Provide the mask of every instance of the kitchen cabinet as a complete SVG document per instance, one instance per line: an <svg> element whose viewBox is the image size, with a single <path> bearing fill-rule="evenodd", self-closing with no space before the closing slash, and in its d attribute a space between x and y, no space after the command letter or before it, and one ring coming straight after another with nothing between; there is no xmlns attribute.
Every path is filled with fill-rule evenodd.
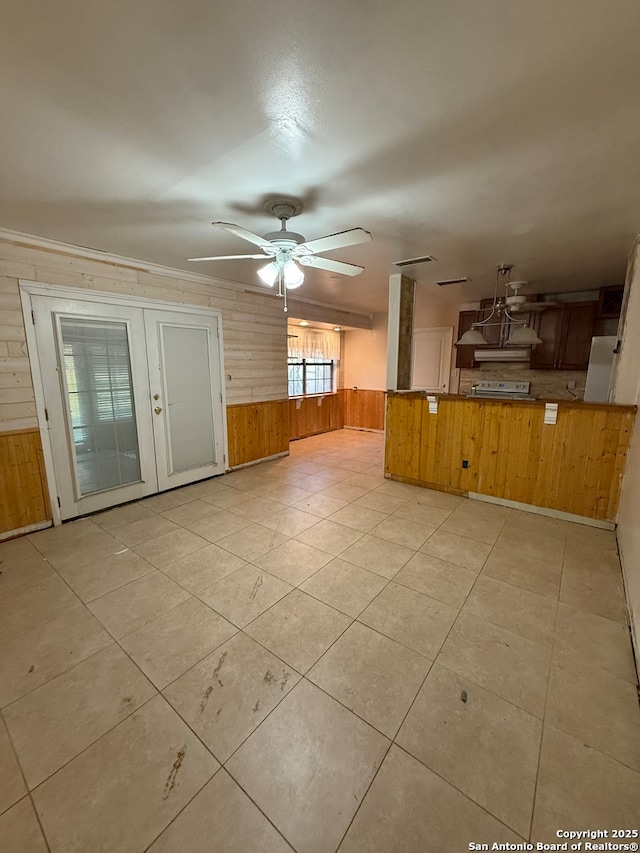
<svg viewBox="0 0 640 853"><path fill-rule="evenodd" d="M531 368L536 369L550 369L583 370L587 369L598 303L594 302L566 303L546 310L537 317L535 328L543 342L532 348Z"/></svg>
<svg viewBox="0 0 640 853"><path fill-rule="evenodd" d="M469 346L456 346L456 368L472 368L478 366L474 359L475 345ZM458 336L457 341L467 331L471 328L472 324L478 320L478 312L473 310L459 312Z"/></svg>
<svg viewBox="0 0 640 853"><path fill-rule="evenodd" d="M499 323L499 318L496 314L487 325L477 327L487 341L486 348L500 348L501 341L508 339L511 332L511 323ZM476 323L485 320L489 317L493 303L492 299L482 300L480 310L470 310L459 312L458 339ZM475 350L481 347L473 345L469 346L456 346L456 368L477 368L480 364L474 359ZM523 323L535 329L538 317L537 313L529 312L513 314L518 323Z"/></svg>
<svg viewBox="0 0 640 853"><path fill-rule="evenodd" d="M513 323L502 314L493 316L487 325L480 328L490 347L499 347L507 341L514 329L520 328L523 324L535 329L536 315L532 312L516 312L511 313L516 323ZM490 316L493 303L493 299L481 300L478 320L486 320ZM537 302L537 296L532 295L529 300Z"/></svg>
<svg viewBox="0 0 640 853"><path fill-rule="evenodd" d="M615 319L620 317L624 294L624 285L614 285L600 288L599 294L597 319Z"/></svg>
<svg viewBox="0 0 640 853"><path fill-rule="evenodd" d="M501 315L495 314L489 321L488 325L479 328L486 340L488 345L495 347L500 347L502 328ZM480 310L477 314L477 321L482 321L487 320L490 316L493 303L493 299L486 299L481 301L480 306Z"/></svg>

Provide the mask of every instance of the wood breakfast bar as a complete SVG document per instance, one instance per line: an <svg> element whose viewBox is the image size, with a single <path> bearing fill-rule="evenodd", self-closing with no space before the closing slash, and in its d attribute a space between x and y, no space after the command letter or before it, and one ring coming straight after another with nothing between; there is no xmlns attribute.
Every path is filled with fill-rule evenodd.
<svg viewBox="0 0 640 853"><path fill-rule="evenodd" d="M425 392L389 392L387 396L385 449L385 474L393 479L464 495L471 493L576 515L599 522L615 522L628 447L636 411L636 406L593 403L557 401L557 423L545 423L545 403L556 401L483 399L452 395L437 395L431 412Z"/></svg>

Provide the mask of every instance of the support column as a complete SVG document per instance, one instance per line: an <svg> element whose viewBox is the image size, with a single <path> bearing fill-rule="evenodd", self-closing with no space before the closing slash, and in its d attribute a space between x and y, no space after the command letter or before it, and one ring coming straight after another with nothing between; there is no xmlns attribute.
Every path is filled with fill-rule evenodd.
<svg viewBox="0 0 640 853"><path fill-rule="evenodd" d="M387 390L408 390L411 385L411 363L414 299L415 293L415 281L401 274L394 274L389 277L389 311L387 377Z"/></svg>

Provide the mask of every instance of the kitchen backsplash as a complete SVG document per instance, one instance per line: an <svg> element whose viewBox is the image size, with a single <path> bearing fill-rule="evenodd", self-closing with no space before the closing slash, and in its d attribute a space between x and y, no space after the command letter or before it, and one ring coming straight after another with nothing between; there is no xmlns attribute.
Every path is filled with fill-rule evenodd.
<svg viewBox="0 0 640 853"><path fill-rule="evenodd" d="M484 364L475 369L461 369L460 374L459 393L463 395L467 394L473 385L482 380L500 380L527 381L531 382L531 395L543 399L551 399L566 400L583 399L586 380L586 371L534 370L525 368L519 363L503 363L501 364ZM566 388L568 382L575 382L576 387L571 391Z"/></svg>

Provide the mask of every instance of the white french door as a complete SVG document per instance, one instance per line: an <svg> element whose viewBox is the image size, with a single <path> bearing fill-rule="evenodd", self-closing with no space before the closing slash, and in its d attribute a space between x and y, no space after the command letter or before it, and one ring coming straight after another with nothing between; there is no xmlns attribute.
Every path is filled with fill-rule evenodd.
<svg viewBox="0 0 640 853"><path fill-rule="evenodd" d="M102 301L31 293L31 303L44 407L44 426L48 435L56 500L62 521L225 472L222 370L219 316L212 312L140 307L125 300Z"/></svg>
<svg viewBox="0 0 640 853"><path fill-rule="evenodd" d="M203 319L200 315L158 310L144 310L144 317L153 413L152 420L154 435L158 491L164 490L223 472L222 419L222 379L216 354L218 347L218 332L217 317Z"/></svg>

